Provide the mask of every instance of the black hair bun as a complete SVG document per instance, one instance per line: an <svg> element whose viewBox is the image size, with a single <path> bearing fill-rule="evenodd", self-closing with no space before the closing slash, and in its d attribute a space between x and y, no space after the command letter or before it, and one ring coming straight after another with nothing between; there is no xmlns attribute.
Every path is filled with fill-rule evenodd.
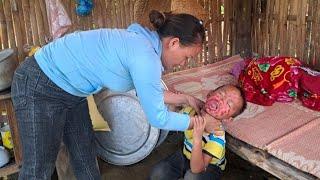
<svg viewBox="0 0 320 180"><path fill-rule="evenodd" d="M158 29L164 24L165 20L165 18L163 14L158 11L154 10L150 11L149 15L149 19L152 24L154 27L154 28Z"/></svg>

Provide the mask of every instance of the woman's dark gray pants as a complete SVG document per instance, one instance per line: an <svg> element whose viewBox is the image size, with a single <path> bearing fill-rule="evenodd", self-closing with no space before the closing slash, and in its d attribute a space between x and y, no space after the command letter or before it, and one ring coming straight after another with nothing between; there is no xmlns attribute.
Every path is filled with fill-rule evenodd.
<svg viewBox="0 0 320 180"><path fill-rule="evenodd" d="M74 172L78 180L101 179L98 167L96 161L96 155L93 130L89 115L88 106L86 98L74 96L66 92L53 83L42 71L33 57L28 58L19 66L14 75L12 86L12 98L16 116L22 149L23 160L21 169L19 175L19 179L27 180L42 179L40 180L50 179L55 167L55 163L61 142L63 141L67 148L70 155L70 159Z"/></svg>

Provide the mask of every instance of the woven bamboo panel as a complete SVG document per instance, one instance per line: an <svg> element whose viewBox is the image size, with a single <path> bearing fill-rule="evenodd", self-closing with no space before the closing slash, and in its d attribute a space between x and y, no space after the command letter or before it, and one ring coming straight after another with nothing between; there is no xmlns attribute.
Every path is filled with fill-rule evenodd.
<svg viewBox="0 0 320 180"><path fill-rule="evenodd" d="M203 51L198 58L189 62L187 66L179 68L181 69L193 67L217 61L224 57L232 54L232 6L233 0L192 0L188 1L184 0L165 0L161 1L155 0L93 0L94 6L92 13L82 18L75 13L76 1L72 0L60 0L67 12L71 20L72 25L69 29L68 33L78 30L86 30L105 27L112 28L125 28L135 20L142 24L150 27L148 16L150 10L154 9L167 12L172 10L179 13L183 12L192 14L205 21L205 26L207 30L207 39L203 46ZM44 0L6 0L0 2L0 35L1 49L12 48L16 50L17 57L21 62L25 56L24 49L25 46L41 46L47 43L50 38L50 33L45 2Z"/></svg>
<svg viewBox="0 0 320 180"><path fill-rule="evenodd" d="M72 0L61 0L66 10L67 11L72 22L72 26L70 32L77 30L87 30L91 29L107 27L112 28L126 28L129 24L133 22L134 18L135 6L139 6L141 4L139 0L93 0L94 7L91 14L83 17L79 16L75 13L76 5L76 1Z"/></svg>
<svg viewBox="0 0 320 180"><path fill-rule="evenodd" d="M315 0L255 0L253 16L253 25L252 33L253 51L263 56L272 55L281 55L298 57L308 65L313 67L320 68L320 62L319 58L320 48L319 50L320 37L319 33L320 27L320 0Z"/></svg>
<svg viewBox="0 0 320 180"><path fill-rule="evenodd" d="M233 0L197 0L198 4L202 7L202 11L198 6L194 5L192 1L185 1L181 0L181 4L180 7L187 6L182 3L189 2L190 4L188 9L187 7L185 10L187 13L192 14L203 20L206 30L206 40L203 46L203 50L197 59L191 60L187 63L186 67L180 67L179 70L211 63L219 61L223 59L224 57L232 55L232 42L234 37L232 33L234 33L233 28L234 28L233 21ZM173 3L172 6L173 10L177 12L183 12L184 9L176 9L176 7L179 7L177 0L175 8ZM209 16L206 18L202 17L205 15ZM190 8L190 7L195 7L194 9Z"/></svg>

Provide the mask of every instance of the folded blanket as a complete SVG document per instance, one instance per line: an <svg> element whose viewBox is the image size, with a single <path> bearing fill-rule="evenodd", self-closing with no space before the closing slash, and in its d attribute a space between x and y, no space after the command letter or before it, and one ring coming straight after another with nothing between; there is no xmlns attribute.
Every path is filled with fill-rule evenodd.
<svg viewBox="0 0 320 180"><path fill-rule="evenodd" d="M299 85L299 89L298 98L302 101L303 105L311 109L320 111L320 76L318 72L314 72L309 69L303 68L301 68L300 71L301 77L300 75Z"/></svg>
<svg viewBox="0 0 320 180"><path fill-rule="evenodd" d="M240 73L239 80L240 85L244 90L247 101L258 104L262 105L271 106L275 101L282 102L291 102L297 97L298 87L299 72L298 68L301 64L299 60L291 57L265 57L258 59L246 59L246 66L245 70Z"/></svg>

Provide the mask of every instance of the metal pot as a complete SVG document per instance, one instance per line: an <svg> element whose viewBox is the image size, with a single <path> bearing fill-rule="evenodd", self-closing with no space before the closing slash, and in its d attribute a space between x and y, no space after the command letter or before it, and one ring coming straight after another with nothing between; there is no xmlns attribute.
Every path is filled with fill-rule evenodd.
<svg viewBox="0 0 320 180"><path fill-rule="evenodd" d="M152 150L160 145L166 138L169 132L168 130L161 130L151 126L147 120L134 90L129 91L125 93L114 92L106 89L93 96L94 100L101 115L107 121L111 131L109 132L95 132L96 144L98 155L104 160L112 164L119 165L130 165L140 161L150 154ZM167 90L166 85L162 82L164 89ZM172 107L168 106L171 110Z"/></svg>
<svg viewBox="0 0 320 180"><path fill-rule="evenodd" d="M148 155L149 155L156 145L159 138L160 130L151 126L148 122L137 97L135 96L135 92L131 91L126 93L119 93L108 90L105 90L94 96L95 102L103 118L107 121L111 131L109 132L95 132L96 144L98 155L104 160L112 164L119 165L130 165L138 162L143 159Z"/></svg>
<svg viewBox="0 0 320 180"><path fill-rule="evenodd" d="M1 51L0 52L0 91L1 91L10 87L11 85L14 72L18 65L18 63L14 58L14 50L12 49L5 49Z"/></svg>

